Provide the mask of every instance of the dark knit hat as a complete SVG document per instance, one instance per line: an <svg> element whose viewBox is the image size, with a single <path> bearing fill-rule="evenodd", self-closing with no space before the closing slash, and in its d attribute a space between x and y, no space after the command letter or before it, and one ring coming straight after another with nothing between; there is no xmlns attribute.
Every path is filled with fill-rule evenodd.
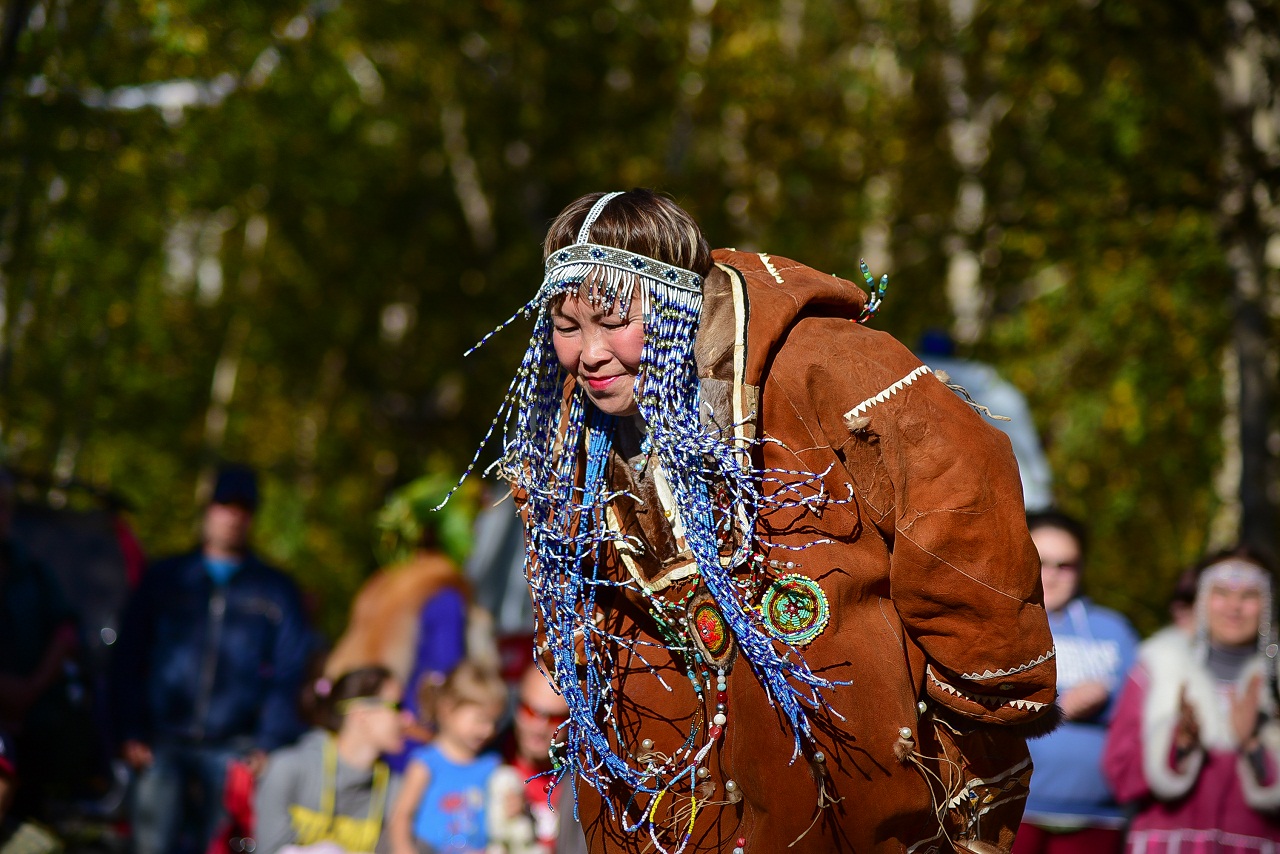
<svg viewBox="0 0 1280 854"><path fill-rule="evenodd" d="M210 501L215 504L230 504L242 506L251 511L257 510L259 499L256 473L249 466L236 464L220 467Z"/></svg>

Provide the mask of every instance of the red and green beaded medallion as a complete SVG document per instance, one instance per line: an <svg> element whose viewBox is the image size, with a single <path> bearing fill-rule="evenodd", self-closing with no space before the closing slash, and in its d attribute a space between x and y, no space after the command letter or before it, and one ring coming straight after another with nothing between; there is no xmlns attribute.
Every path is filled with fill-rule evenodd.
<svg viewBox="0 0 1280 854"><path fill-rule="evenodd" d="M696 646L710 665L724 668L730 664L733 656L734 647L732 630L710 595L703 590L691 599L686 612L690 633Z"/></svg>
<svg viewBox="0 0 1280 854"><path fill-rule="evenodd" d="M713 659L721 657L727 649L729 642L730 634L729 629L723 617L715 607L710 602L704 602L694 609L694 625L703 644Z"/></svg>
<svg viewBox="0 0 1280 854"><path fill-rule="evenodd" d="M800 574L787 574L775 579L766 590L761 605L762 615L775 636L786 643L796 646L806 646L822 633L829 621L829 605L825 594L814 580Z"/></svg>

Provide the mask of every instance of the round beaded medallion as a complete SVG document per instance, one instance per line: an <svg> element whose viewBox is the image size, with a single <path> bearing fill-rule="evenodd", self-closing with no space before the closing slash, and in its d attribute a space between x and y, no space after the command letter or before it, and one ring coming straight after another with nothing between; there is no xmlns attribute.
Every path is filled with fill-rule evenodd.
<svg viewBox="0 0 1280 854"><path fill-rule="evenodd" d="M731 632L723 617L710 600L699 603L693 610L694 626L702 643L712 659L719 659L724 655L730 642Z"/></svg>
<svg viewBox="0 0 1280 854"><path fill-rule="evenodd" d="M706 663L727 672L732 666L736 648L732 629L712 597L704 590L699 590L689 601L686 607L685 625L696 649Z"/></svg>
<svg viewBox="0 0 1280 854"><path fill-rule="evenodd" d="M762 613L766 622L777 638L796 647L808 645L826 628L829 618L829 606L826 596L817 583L808 577L797 574L789 574L778 577L766 590L761 605Z"/></svg>

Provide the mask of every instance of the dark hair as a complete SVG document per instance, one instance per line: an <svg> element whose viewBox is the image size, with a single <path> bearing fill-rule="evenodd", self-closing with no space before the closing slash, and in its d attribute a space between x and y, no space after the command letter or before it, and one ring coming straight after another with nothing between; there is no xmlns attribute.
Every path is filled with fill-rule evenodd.
<svg viewBox="0 0 1280 854"><path fill-rule="evenodd" d="M588 236L589 242L624 249L689 270L705 278L713 266L710 248L695 220L674 201L649 189L635 188L611 200L593 223ZM578 232L592 207L605 193L592 193L581 197L568 205L551 224L544 242L544 256L576 242Z"/></svg>
<svg viewBox="0 0 1280 854"><path fill-rule="evenodd" d="M259 493L256 473L251 467L240 464L226 464L220 468L217 474L213 491L210 500L211 504L232 504L242 506L252 512L256 510L259 502Z"/></svg>
<svg viewBox="0 0 1280 854"><path fill-rule="evenodd" d="M1173 590L1169 598L1168 607L1171 611L1176 605L1193 606L1196 597L1198 577L1201 570L1197 567L1189 567L1181 572L1176 579Z"/></svg>
<svg viewBox="0 0 1280 854"><path fill-rule="evenodd" d="M1253 564L1264 571L1268 577L1274 578L1274 571L1269 562L1257 552L1245 545L1238 545L1213 552L1204 557L1195 565L1194 570L1197 586L1200 578L1207 569L1220 562L1231 559L1242 560Z"/></svg>
<svg viewBox="0 0 1280 854"><path fill-rule="evenodd" d="M1088 539L1085 527L1079 520L1061 511L1054 509L1027 513L1027 527L1030 532L1046 528L1061 530L1072 536L1080 550L1080 564L1084 564L1087 551Z"/></svg>
<svg viewBox="0 0 1280 854"><path fill-rule="evenodd" d="M393 679L394 675L388 668L381 666L367 666L346 672L334 681L327 694L316 691L319 698L316 718L320 726L336 733L341 727L345 715L341 708L346 701L364 698L376 698L387 682Z"/></svg>

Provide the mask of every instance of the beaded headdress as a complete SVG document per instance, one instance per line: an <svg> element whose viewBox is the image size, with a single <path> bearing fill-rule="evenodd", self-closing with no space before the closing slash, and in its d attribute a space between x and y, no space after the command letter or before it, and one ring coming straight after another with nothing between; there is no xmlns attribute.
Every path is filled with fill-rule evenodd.
<svg viewBox="0 0 1280 854"><path fill-rule="evenodd" d="M1267 651L1270 658L1274 656L1274 650L1268 650L1274 642L1272 638L1272 598L1273 586L1269 574L1261 567L1252 561L1233 557L1228 557L1205 568L1199 577L1195 603L1198 642L1206 649L1208 644L1208 605L1211 587L1220 586L1236 589L1257 589L1262 597L1257 643L1259 651Z"/></svg>
<svg viewBox="0 0 1280 854"><path fill-rule="evenodd" d="M614 650L628 649L633 661L646 661L646 643L610 635L596 621L596 594L605 587L636 587L635 581L607 579L595 573L596 558L605 548L627 548L626 535L608 526L605 508L621 494L611 491L605 475L617 421L592 405L580 388L564 402L565 373L553 351L550 306L559 296L572 294L625 315L632 300L639 297L644 319L644 345L635 385L635 402L645 425L647 450L669 484L700 579L746 660L795 735L793 760L811 740L808 710L827 707L818 692L838 684L813 674L789 638L771 630L732 574L763 550L783 547L759 541L755 524L762 506L800 506L829 500L817 474L772 496L762 495L761 483L778 475L752 468L750 451L732 430L708 427L699 421L699 384L693 351L702 300L702 278L697 273L626 249L590 243L591 226L619 192L601 196L587 213L575 243L547 254L543 283L521 313L535 316L534 333L516 376L484 442L502 425L504 437L500 474L526 497L526 570L541 629L556 672L570 676L557 681L571 713L553 748L553 783L582 780L603 794L613 782L659 798L669 791L694 790L697 770L719 733L693 730L682 749L664 763L642 762L613 746L626 743L612 712L611 675L617 672ZM694 672L699 654L695 644L672 646L673 657L685 659L699 697L703 689ZM652 826L650 810L623 823L630 831Z"/></svg>

